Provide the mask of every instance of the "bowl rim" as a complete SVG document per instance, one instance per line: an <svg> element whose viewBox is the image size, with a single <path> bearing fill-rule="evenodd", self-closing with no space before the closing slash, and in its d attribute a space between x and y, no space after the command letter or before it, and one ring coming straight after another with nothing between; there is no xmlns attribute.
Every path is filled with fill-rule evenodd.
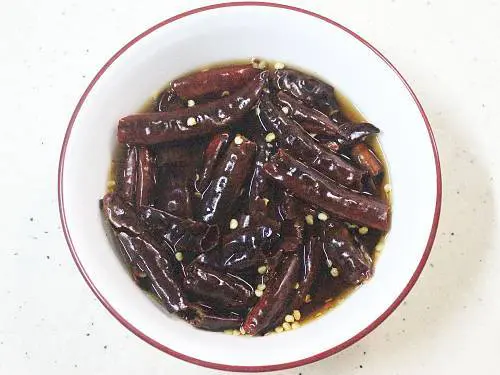
<svg viewBox="0 0 500 375"><path fill-rule="evenodd" d="M68 124L61 150L58 171L58 199L60 219L67 244L76 265L91 290L108 311L124 326L141 339L160 350L179 359L201 366L219 370L245 372L259 372L283 370L312 363L342 351L360 340L377 327L398 307L414 286L422 271L430 254L437 230L440 215L442 195L442 182L440 162L437 146L428 118L416 95L406 80L396 68L382 53L360 36L346 27L331 19L311 11L293 6L268 2L250 1L219 3L193 9L179 14L165 20L151 27L131 40L110 58L98 72L88 86L79 100ZM365 328L351 337L351 338L332 348L309 357L286 363L270 365L242 366L236 366L210 362L191 357L175 351L151 338L129 322L117 311L113 307L99 291L89 276L80 260L71 238L66 219L63 190L64 163L67 147L74 123L84 102L96 83L111 65L116 60L129 48L140 40L156 30L178 20L194 14L221 8L237 7L252 6L278 8L314 17L342 30L362 43L376 54L396 75L402 82L414 101L422 117L427 129L433 152L436 171L436 198L433 221L424 253L417 267L410 280L396 299L381 315Z"/></svg>

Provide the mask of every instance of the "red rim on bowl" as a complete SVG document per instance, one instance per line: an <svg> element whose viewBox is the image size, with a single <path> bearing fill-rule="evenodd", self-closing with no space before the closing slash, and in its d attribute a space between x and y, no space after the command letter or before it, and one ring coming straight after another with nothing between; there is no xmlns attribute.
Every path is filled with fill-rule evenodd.
<svg viewBox="0 0 500 375"><path fill-rule="evenodd" d="M90 83L80 99L69 122L61 150L58 173L58 197L60 216L65 237L73 258L83 277L95 295L111 314L127 328L143 340L164 352L183 360L191 363L219 370L247 372L257 372L281 370L304 365L320 360L339 352L360 340L384 321L398 306L408 294L416 282L422 271L429 256L436 234L440 214L442 191L441 169L437 147L431 127L423 108L412 89L396 68L374 47L358 35L340 24L328 18L307 10L291 6L266 2L230 2L228 3L210 5L185 12L163 21L152 27L136 37L119 50L100 70ZM382 61L390 67L403 83L412 97L425 123L433 150L436 172L436 184L437 192L433 222L424 253L412 277L401 293L385 312L364 329L346 341L328 350L307 358L287 363L259 366L234 366L215 363L205 361L179 353L161 344L145 334L129 322L117 311L110 304L93 283L81 262L72 241L66 220L63 190L63 182L65 154L74 123L85 100L96 83L114 61L120 57L127 49L152 32L164 26L190 15L219 8L236 7L242 6L255 6L279 8L312 16L344 31L372 50Z"/></svg>

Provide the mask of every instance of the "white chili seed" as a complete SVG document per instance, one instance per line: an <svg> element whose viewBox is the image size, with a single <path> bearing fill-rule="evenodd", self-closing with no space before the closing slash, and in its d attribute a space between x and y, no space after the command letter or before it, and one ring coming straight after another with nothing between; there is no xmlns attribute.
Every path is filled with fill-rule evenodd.
<svg viewBox="0 0 500 375"><path fill-rule="evenodd" d="M304 301L306 302L304 303L310 303L312 299L310 294L307 294L305 297Z"/></svg>
<svg viewBox="0 0 500 375"><path fill-rule="evenodd" d="M292 323L295 321L294 317L292 317L294 316L289 314L285 316L285 322Z"/></svg>
<svg viewBox="0 0 500 375"><path fill-rule="evenodd" d="M385 184L384 186L384 190L387 194L388 193L392 191L392 188L390 184Z"/></svg>
<svg viewBox="0 0 500 375"><path fill-rule="evenodd" d="M260 61L258 65L258 68L261 69L265 69L267 66L267 62L265 61Z"/></svg>
<svg viewBox="0 0 500 375"><path fill-rule="evenodd" d="M199 192L197 191L193 194L197 197L201 197L203 195Z"/></svg>
<svg viewBox="0 0 500 375"><path fill-rule="evenodd" d="M275 134L271 132L272 133L268 133L265 137L265 141L268 143L269 143L275 140L276 138Z"/></svg>
<svg viewBox="0 0 500 375"><path fill-rule="evenodd" d="M238 134L234 139L235 144L237 145L241 145L244 141L243 137L242 136Z"/></svg>
<svg viewBox="0 0 500 375"><path fill-rule="evenodd" d="M260 298L261 296L262 298L263 292L264 291L257 289L256 289L254 293L255 293L256 296Z"/></svg>
<svg viewBox="0 0 500 375"><path fill-rule="evenodd" d="M324 221L328 220L328 215L326 213L322 212L320 212L317 216L320 221Z"/></svg>
<svg viewBox="0 0 500 375"><path fill-rule="evenodd" d="M289 112L289 108L285 106L282 107L282 111L284 114L288 114Z"/></svg>
<svg viewBox="0 0 500 375"><path fill-rule="evenodd" d="M382 251L384 248L384 244L382 243L378 243L375 247L375 251L378 252Z"/></svg>
<svg viewBox="0 0 500 375"><path fill-rule="evenodd" d="M222 97L229 96L230 92L229 94L229 91L223 91L221 95Z"/></svg>
<svg viewBox="0 0 500 375"><path fill-rule="evenodd" d="M229 228L232 230L236 229L238 226L238 222L235 218L231 219L229 224Z"/></svg>
<svg viewBox="0 0 500 375"><path fill-rule="evenodd" d="M360 227L358 230L359 233L363 235L367 234L369 230L367 227Z"/></svg>
<svg viewBox="0 0 500 375"><path fill-rule="evenodd" d="M337 268L333 267L332 267L330 271L331 276L335 278L339 276L339 270Z"/></svg>
<svg viewBox="0 0 500 375"><path fill-rule="evenodd" d="M276 333L280 333L284 331L283 327L281 326L279 326L274 329L274 330Z"/></svg>
<svg viewBox="0 0 500 375"><path fill-rule="evenodd" d="M293 322L291 325L292 330L296 329L300 327L300 323L298 322Z"/></svg>
<svg viewBox="0 0 500 375"><path fill-rule="evenodd" d="M263 266L258 267L257 272L258 270L258 273L262 275L266 273L267 271L267 266L263 265Z"/></svg>
<svg viewBox="0 0 500 375"><path fill-rule="evenodd" d="M316 313L315 316L316 318L321 316L324 314L320 312Z"/></svg>
<svg viewBox="0 0 500 375"><path fill-rule="evenodd" d="M269 199L265 198L263 198L264 204L267 206L269 202Z"/></svg>
<svg viewBox="0 0 500 375"><path fill-rule="evenodd" d="M177 252L175 253L175 257L178 261L182 261L183 259L183 253L181 252Z"/></svg>
<svg viewBox="0 0 500 375"><path fill-rule="evenodd" d="M282 324L282 326L284 330L284 331L288 331L292 329L290 323L286 322Z"/></svg>
<svg viewBox="0 0 500 375"><path fill-rule="evenodd" d="M193 117L189 117L187 120L187 125L189 126L193 126L197 124L197 122L195 118Z"/></svg>
<svg viewBox="0 0 500 375"><path fill-rule="evenodd" d="M276 62L274 66L274 68L278 70L279 69L283 69L285 67L284 63L280 62Z"/></svg>
<svg viewBox="0 0 500 375"><path fill-rule="evenodd" d="M258 289L256 290L264 291L266 289L266 285L264 284L258 284L256 288Z"/></svg>
<svg viewBox="0 0 500 375"><path fill-rule="evenodd" d="M297 282L296 282L294 286L294 289L299 289L300 284Z"/></svg>
<svg viewBox="0 0 500 375"><path fill-rule="evenodd" d="M301 314L299 310L293 310L293 316L296 321L299 321L301 318Z"/></svg>
<svg viewBox="0 0 500 375"><path fill-rule="evenodd" d="M188 107L192 107L196 104L194 100L191 99L187 101L187 103Z"/></svg>
<svg viewBox="0 0 500 375"><path fill-rule="evenodd" d="M309 225L313 225L314 223L314 219L312 215L306 215L305 218L306 223Z"/></svg>
<svg viewBox="0 0 500 375"><path fill-rule="evenodd" d="M225 335L226 334L231 335L233 334L233 330L231 329L227 329L229 330L224 330Z"/></svg>
<svg viewBox="0 0 500 375"><path fill-rule="evenodd" d="M239 336L241 334L240 331L235 329L234 331L233 329L233 335L235 336Z"/></svg>

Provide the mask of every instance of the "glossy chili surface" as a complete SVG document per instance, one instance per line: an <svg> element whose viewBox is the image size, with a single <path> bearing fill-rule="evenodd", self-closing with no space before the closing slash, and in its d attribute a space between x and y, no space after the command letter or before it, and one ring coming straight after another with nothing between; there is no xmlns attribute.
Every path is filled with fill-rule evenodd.
<svg viewBox="0 0 500 375"><path fill-rule="evenodd" d="M298 198L313 205L320 207L332 215L344 220L382 230L389 230L390 208L386 202L374 197L347 189L336 183L312 168L294 158L281 149L269 162L264 165L264 171L271 178L285 187Z"/></svg>
<svg viewBox="0 0 500 375"><path fill-rule="evenodd" d="M231 90L239 89L262 71L249 64L242 65L238 64L236 65L220 67L196 72L174 80L171 84L172 92L185 99L196 99L211 94L218 94L222 95L226 90L229 95Z"/></svg>
<svg viewBox="0 0 500 375"><path fill-rule="evenodd" d="M351 115L352 110L339 101L333 86L303 71L291 68L264 70L256 63L231 64L193 72L173 80L144 111L119 119L117 129L118 151L114 158L107 194L99 201L108 234L136 284L149 293L171 313L175 314L195 328L247 336L274 334L299 328L306 321L323 313L326 307L334 305L337 299L373 277L375 260L381 248L380 242L390 227L391 209L388 198L387 169L375 140L380 128Z"/></svg>
<svg viewBox="0 0 500 375"><path fill-rule="evenodd" d="M173 111L133 114L120 119L118 127L118 139L119 143L142 144L156 144L160 143L185 140L215 133L238 121L257 101L267 79L267 72L261 72L250 83L229 96L197 106L182 108Z"/></svg>
<svg viewBox="0 0 500 375"><path fill-rule="evenodd" d="M268 134L274 134L279 147L287 150L301 160L341 184L349 188L360 189L365 172L351 163L346 159L334 153L323 147L302 127L292 119L288 117L275 105L269 100L262 100L259 106L260 111L259 113L262 123Z"/></svg>

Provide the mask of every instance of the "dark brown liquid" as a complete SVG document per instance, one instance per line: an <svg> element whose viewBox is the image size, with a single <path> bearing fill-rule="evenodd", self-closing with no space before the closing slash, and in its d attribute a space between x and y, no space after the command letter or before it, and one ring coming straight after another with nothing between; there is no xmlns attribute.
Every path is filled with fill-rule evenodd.
<svg viewBox="0 0 500 375"><path fill-rule="evenodd" d="M300 310L302 317L300 323L308 322L315 318L320 316L339 304L354 291L357 287L348 286L341 281L339 277L333 278L325 265L324 268L315 282L313 289L310 294L311 298L310 302L303 305ZM383 177L377 184L377 194L382 199L386 201L390 201L390 193L386 193L383 187L389 183L389 177L387 165L382 149L377 137L371 136L366 141L383 165L384 173ZM367 122L359 110L343 95L336 89L336 98L345 117L354 122ZM378 231L370 230L367 234L363 235L363 242L370 251L374 264L380 255L380 251L375 250L376 245L383 245L386 233L382 233ZM107 192L114 191L115 165L115 161L121 159L123 154L123 147L119 144L114 151L113 160L109 173ZM168 85L167 83L158 93L149 98L139 110L138 112L154 112L158 97ZM246 61L230 61L224 63L216 64L192 71L192 72L207 68L212 68L227 65L249 63ZM270 68L274 66L274 61L267 60ZM374 124L379 126L383 129L383 124ZM354 227L350 230L355 231L359 229ZM303 69L298 69L292 66L292 68L303 71Z"/></svg>

